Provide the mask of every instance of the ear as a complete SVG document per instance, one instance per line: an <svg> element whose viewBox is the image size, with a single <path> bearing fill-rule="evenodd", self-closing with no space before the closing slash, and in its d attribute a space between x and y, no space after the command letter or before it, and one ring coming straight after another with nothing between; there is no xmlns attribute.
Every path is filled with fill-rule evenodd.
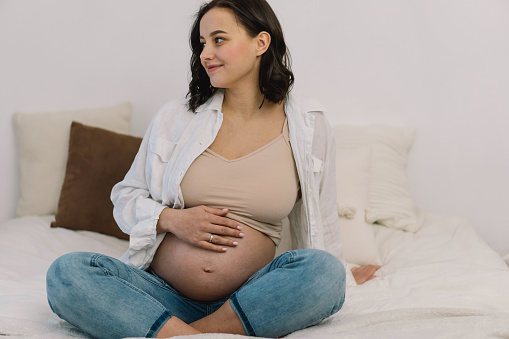
<svg viewBox="0 0 509 339"><path fill-rule="evenodd" d="M256 56L260 56L264 54L269 47L269 46L271 42L271 37L269 33L264 31L262 31L257 35L255 39L256 41Z"/></svg>

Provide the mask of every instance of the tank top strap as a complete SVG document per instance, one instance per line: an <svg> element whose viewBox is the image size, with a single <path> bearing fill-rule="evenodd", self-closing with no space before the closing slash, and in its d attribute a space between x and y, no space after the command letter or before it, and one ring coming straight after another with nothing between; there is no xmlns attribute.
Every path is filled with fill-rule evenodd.
<svg viewBox="0 0 509 339"><path fill-rule="evenodd" d="M285 117L284 126L283 124L283 129L282 133L284 138L288 145L290 145L289 130L288 123L288 119L289 118Z"/></svg>

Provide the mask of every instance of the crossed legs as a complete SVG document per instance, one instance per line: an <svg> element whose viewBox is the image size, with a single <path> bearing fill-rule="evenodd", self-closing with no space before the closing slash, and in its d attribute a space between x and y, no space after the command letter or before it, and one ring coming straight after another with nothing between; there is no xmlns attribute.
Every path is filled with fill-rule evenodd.
<svg viewBox="0 0 509 339"><path fill-rule="evenodd" d="M48 271L47 278L48 301L53 311L62 318L87 333L98 338L145 337L169 337L177 335L211 332L242 334L254 336L277 337L316 324L339 310L344 302L345 280L344 268L336 258L324 251L312 250L299 250L283 253L255 274L237 291L226 300L210 303L200 303L184 298L157 276L128 266L115 259L103 255L91 253L73 253L65 255L55 261Z"/></svg>

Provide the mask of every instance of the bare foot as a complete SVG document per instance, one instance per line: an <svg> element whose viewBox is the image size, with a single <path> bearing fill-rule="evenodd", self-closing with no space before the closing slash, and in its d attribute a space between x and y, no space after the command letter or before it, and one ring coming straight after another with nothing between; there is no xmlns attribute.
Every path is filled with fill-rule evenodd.
<svg viewBox="0 0 509 339"><path fill-rule="evenodd" d="M213 313L195 322L191 323L193 327L202 331L205 333L224 333L239 334L246 335L243 325L238 316L231 306L229 300Z"/></svg>
<svg viewBox="0 0 509 339"><path fill-rule="evenodd" d="M382 266L374 265L363 265L365 266L355 267L351 269L351 270L357 284L361 285L367 281L371 280L377 277L377 276L373 274Z"/></svg>
<svg viewBox="0 0 509 339"><path fill-rule="evenodd" d="M203 332L201 332L174 316L172 316L165 324L157 334L156 338L167 338L180 335L188 335L199 334Z"/></svg>

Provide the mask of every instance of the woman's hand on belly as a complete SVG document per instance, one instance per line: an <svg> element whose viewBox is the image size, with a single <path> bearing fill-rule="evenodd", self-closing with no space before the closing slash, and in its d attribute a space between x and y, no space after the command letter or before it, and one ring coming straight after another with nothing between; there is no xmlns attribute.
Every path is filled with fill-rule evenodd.
<svg viewBox="0 0 509 339"><path fill-rule="evenodd" d="M217 300L229 295L239 288L250 276L270 262L274 258L275 250L275 244L271 239L262 233L248 226L243 224L244 238L239 241L239 245L225 253L217 253L193 246L183 241L171 233L167 233L164 239L158 248L150 266L156 274L185 296L194 300L207 301Z"/></svg>
<svg viewBox="0 0 509 339"><path fill-rule="evenodd" d="M239 243L233 238L241 238L245 235L241 232L242 227L239 223L224 216L228 213L227 209L218 209L205 206L202 205L187 209L179 209L165 208L161 213L156 227L158 233L171 233L183 241L193 246L212 251L219 252L225 252L228 248L225 246L234 247ZM212 241L209 241L212 235Z"/></svg>

